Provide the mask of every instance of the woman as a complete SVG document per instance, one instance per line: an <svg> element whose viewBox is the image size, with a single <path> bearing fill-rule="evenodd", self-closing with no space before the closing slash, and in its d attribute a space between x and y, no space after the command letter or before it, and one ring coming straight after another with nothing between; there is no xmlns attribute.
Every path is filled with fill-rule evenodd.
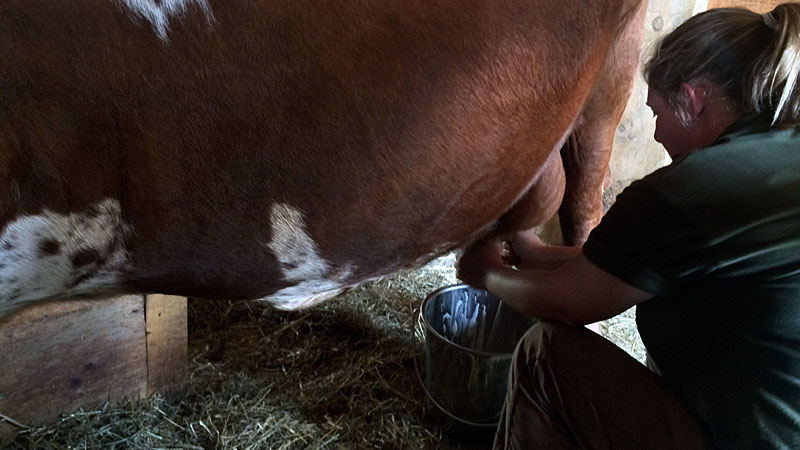
<svg viewBox="0 0 800 450"><path fill-rule="evenodd" d="M649 88L647 103L657 117L655 137L672 156L674 162L626 188L582 248L547 247L529 233L514 237L509 255L498 242L470 248L458 262L458 276L466 282L490 291L517 310L545 320L528 331L515 352L505 409L494 448L705 449L800 449L800 86L800 4L787 2L764 16L742 9L715 9L695 16L662 39L644 69ZM639 332L654 364L648 370L612 344L579 325L609 318L636 304ZM506 265L512 255L517 266Z"/></svg>

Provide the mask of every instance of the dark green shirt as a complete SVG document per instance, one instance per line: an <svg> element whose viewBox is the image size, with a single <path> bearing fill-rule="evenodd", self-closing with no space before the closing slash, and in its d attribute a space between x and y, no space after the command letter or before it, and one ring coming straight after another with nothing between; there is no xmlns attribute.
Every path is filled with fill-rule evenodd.
<svg viewBox="0 0 800 450"><path fill-rule="evenodd" d="M800 449L800 129L769 129L769 117L747 117L732 127L716 144L696 151L636 182L622 193L583 247L586 257L596 265L632 285L657 296L637 306L637 323L643 342L665 379L704 423L717 448L725 449Z"/></svg>

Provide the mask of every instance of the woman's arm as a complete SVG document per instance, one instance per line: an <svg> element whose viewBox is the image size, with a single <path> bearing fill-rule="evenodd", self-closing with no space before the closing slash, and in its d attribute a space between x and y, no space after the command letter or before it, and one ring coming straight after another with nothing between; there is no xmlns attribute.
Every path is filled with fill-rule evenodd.
<svg viewBox="0 0 800 450"><path fill-rule="evenodd" d="M583 325L611 317L654 296L649 293L628 284L591 263L578 248L576 256L565 261L554 270L515 269L504 264L502 246L497 243L485 243L468 249L457 263L457 276L470 285L488 290L516 310L524 314L544 319L557 321L573 325Z"/></svg>
<svg viewBox="0 0 800 450"><path fill-rule="evenodd" d="M512 239L508 250L511 254L509 260L513 261L515 266L521 269L553 270L561 266L568 261L578 256L581 251L579 247L557 246L558 245L551 246L542 242L532 230L518 232Z"/></svg>

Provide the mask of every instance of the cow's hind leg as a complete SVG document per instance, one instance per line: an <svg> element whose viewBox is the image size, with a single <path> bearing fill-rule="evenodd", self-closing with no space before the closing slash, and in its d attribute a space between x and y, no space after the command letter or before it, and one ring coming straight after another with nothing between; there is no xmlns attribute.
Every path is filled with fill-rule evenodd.
<svg viewBox="0 0 800 450"><path fill-rule="evenodd" d="M643 31L643 23L646 6L645 2L627 16L628 21L610 51L605 68L561 152L566 178L566 189L559 213L564 244L569 245L581 245L602 217L602 191L616 129L631 93L638 68Z"/></svg>

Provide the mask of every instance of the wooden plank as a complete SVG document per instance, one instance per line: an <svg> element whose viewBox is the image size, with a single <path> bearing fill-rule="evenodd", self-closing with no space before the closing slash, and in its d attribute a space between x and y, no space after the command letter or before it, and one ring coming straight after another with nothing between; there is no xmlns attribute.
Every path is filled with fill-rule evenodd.
<svg viewBox="0 0 800 450"><path fill-rule="evenodd" d="M23 310L0 323L0 414L17 422L29 426L53 421L61 414L76 410L80 407L94 407L106 401L143 396L147 391L147 374L144 297L139 294L96 300L75 300L38 304ZM6 420L0 420L0 435L13 435L16 428Z"/></svg>
<svg viewBox="0 0 800 450"><path fill-rule="evenodd" d="M187 299L183 297L155 294L146 296L147 359L148 376L147 391L148 396L156 392L167 393L182 384L187 362Z"/></svg>
<svg viewBox="0 0 800 450"><path fill-rule="evenodd" d="M708 8L729 7L742 7L761 13L768 12L774 9L774 7L783 2L782 1L766 0L709 0L708 4Z"/></svg>

